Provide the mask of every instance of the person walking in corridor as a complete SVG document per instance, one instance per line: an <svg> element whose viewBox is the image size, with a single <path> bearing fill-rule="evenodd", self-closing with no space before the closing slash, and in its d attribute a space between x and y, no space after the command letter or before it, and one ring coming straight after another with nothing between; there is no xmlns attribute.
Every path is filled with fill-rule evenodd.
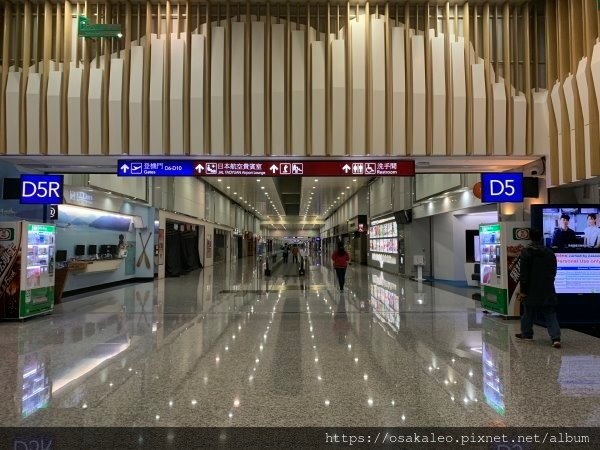
<svg viewBox="0 0 600 450"><path fill-rule="evenodd" d="M299 252L297 245L294 245L292 248L292 262L297 264L299 262L298 258Z"/></svg>
<svg viewBox="0 0 600 450"><path fill-rule="evenodd" d="M332 259L334 268L336 272L340 288L340 292L344 292L345 276L346 270L350 259L349 255L344 248L343 242L339 240L338 245L338 249L333 252L331 257Z"/></svg>
<svg viewBox="0 0 600 450"><path fill-rule="evenodd" d="M557 299L554 284L557 271L557 262L555 254L542 244L543 234L539 229L532 229L530 235L532 243L522 250L520 265L520 293L524 308L524 312L521 318L521 333L515 335L519 340L528 341L533 341L533 322L538 312L544 316L547 329L551 339L553 348L561 348L561 334L556 312Z"/></svg>

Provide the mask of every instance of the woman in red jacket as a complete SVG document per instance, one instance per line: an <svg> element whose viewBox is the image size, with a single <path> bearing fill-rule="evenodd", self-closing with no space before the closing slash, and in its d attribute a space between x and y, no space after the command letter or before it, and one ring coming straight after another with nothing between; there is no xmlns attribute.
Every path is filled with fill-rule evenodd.
<svg viewBox="0 0 600 450"><path fill-rule="evenodd" d="M333 265L337 275L341 293L344 289L346 269L348 265L350 259L349 255L345 250L342 241L339 241L337 250L333 252L331 257L333 261Z"/></svg>

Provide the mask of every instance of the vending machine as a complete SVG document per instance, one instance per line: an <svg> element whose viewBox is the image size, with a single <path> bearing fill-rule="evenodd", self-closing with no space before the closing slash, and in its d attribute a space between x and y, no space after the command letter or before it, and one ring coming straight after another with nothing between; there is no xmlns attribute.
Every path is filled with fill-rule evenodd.
<svg viewBox="0 0 600 450"><path fill-rule="evenodd" d="M481 262L480 267L481 303L483 308L507 317L520 317L520 288L519 290L520 272L520 253L530 242L530 225L525 222L502 222L491 224L481 224L479 230Z"/></svg>
<svg viewBox="0 0 600 450"><path fill-rule="evenodd" d="M0 319L22 319L40 314L44 314L52 311L54 302L55 260L55 225L31 223L26 221L0 223Z"/></svg>

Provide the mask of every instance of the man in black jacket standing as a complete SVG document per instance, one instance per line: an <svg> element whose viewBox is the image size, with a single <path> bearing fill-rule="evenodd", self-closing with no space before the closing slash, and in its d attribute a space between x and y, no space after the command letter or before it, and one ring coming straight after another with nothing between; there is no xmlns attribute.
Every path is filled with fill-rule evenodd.
<svg viewBox="0 0 600 450"><path fill-rule="evenodd" d="M532 243L521 251L520 274L520 292L524 307L524 313L521 319L521 333L514 335L519 339L525 341L533 341L533 321L538 312L544 315L547 329L554 348L561 348L561 342L560 327L557 319L556 310L557 300L554 285L554 281L557 271L557 262L556 257L552 251L542 245L543 234L540 230L532 229L530 235Z"/></svg>

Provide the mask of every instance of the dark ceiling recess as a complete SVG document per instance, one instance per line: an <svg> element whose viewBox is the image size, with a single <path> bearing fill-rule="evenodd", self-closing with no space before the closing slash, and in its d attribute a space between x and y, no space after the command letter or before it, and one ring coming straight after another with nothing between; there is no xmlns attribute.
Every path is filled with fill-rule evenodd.
<svg viewBox="0 0 600 450"><path fill-rule="evenodd" d="M301 189L302 177L280 177L278 178L274 178L274 183L284 208L285 214L289 216L300 216L300 205Z"/></svg>

